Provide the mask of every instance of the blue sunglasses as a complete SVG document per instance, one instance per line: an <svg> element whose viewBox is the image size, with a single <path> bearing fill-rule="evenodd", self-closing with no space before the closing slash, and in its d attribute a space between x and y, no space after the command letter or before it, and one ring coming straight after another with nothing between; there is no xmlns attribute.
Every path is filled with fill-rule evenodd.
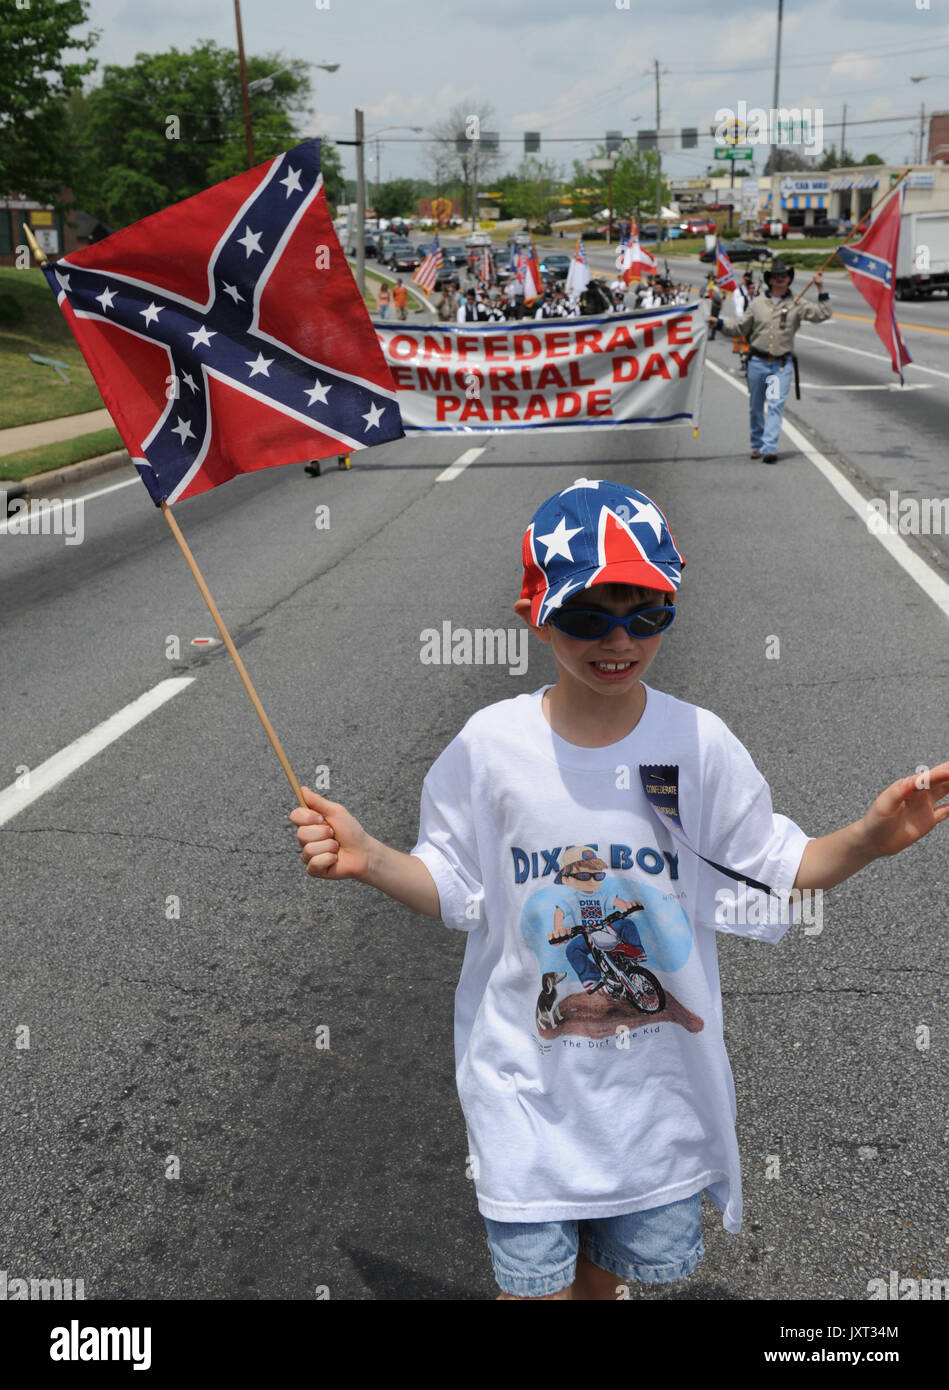
<svg viewBox="0 0 949 1390"><path fill-rule="evenodd" d="M589 610L576 608L555 610L549 619L551 624L572 638L585 641L603 639L619 626L623 627L632 638L647 638L657 635L668 628L674 619L676 610L674 605L642 607L624 618L613 616L601 610Z"/></svg>

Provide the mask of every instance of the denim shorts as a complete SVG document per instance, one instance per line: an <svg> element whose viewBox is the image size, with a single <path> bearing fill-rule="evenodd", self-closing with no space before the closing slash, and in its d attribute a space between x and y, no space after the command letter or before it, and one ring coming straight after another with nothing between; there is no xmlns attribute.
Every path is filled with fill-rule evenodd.
<svg viewBox="0 0 949 1390"><path fill-rule="evenodd" d="M662 1283L680 1280L692 1272L704 1255L701 1234L701 1193L662 1206L606 1218L529 1223L503 1222L484 1217L495 1277L502 1292L535 1299L559 1292L574 1282L578 1249L594 1264L618 1276L620 1281L629 1279L644 1283Z"/></svg>

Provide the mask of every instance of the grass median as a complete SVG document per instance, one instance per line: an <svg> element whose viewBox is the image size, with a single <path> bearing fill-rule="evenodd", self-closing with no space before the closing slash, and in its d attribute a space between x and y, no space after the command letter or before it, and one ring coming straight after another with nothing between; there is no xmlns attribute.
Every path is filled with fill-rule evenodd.
<svg viewBox="0 0 949 1390"><path fill-rule="evenodd" d="M41 270L0 267L0 370L4 386L0 403L0 428L9 428L103 408L103 400ZM52 367L32 362L30 354L52 358L64 364L69 378L68 385Z"/></svg>
<svg viewBox="0 0 949 1390"><path fill-rule="evenodd" d="M125 448L116 428L108 428L69 439L0 457L0 481L21 481L29 475L46 472Z"/></svg>

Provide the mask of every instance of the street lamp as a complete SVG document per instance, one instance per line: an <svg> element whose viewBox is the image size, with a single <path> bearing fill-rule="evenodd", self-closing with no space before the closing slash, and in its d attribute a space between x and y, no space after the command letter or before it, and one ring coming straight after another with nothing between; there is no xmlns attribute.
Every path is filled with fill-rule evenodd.
<svg viewBox="0 0 949 1390"><path fill-rule="evenodd" d="M392 125L376 130L363 138L367 139L376 139L376 168L377 202L381 188L381 155L380 142L377 137L383 133L390 131L401 130L422 134L424 127L412 127L401 125Z"/></svg>
<svg viewBox="0 0 949 1390"><path fill-rule="evenodd" d="M234 0L235 19L242 98L243 118L245 130L247 169L253 168L255 161L253 133L250 108L250 91L260 90L269 91L273 85L273 78L291 69L285 68L265 77L248 84L243 37L240 4L240 0ZM307 66L314 66L330 72L338 70L339 64L311 63Z"/></svg>

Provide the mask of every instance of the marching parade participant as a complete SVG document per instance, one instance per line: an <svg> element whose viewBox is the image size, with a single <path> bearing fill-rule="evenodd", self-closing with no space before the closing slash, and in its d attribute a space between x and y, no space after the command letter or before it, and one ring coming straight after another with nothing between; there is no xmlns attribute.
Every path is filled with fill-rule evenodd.
<svg viewBox="0 0 949 1390"><path fill-rule="evenodd" d="M744 274L740 283L736 285L732 298L736 317L741 317L746 311L752 300L756 296L757 292L752 271L748 269Z"/></svg>
<svg viewBox="0 0 949 1390"><path fill-rule="evenodd" d="M708 329L708 341L713 341L715 336L717 323L723 300L723 295L716 283L716 277L714 272L710 272L707 281L706 294L710 302Z"/></svg>
<svg viewBox="0 0 949 1390"><path fill-rule="evenodd" d="M476 297L475 291L472 287L466 291L465 298L460 305L457 312L457 322L461 323L465 322L487 320L488 312L485 306L479 303Z"/></svg>
<svg viewBox="0 0 949 1390"><path fill-rule="evenodd" d="M751 457L773 465L777 460L777 443L794 365L793 338L802 322L823 322L831 317L830 296L823 288L822 271L812 277L819 291L817 304L792 301L789 288L794 276L794 269L777 260L763 276L769 291L754 297L740 319L726 323L720 316L713 322L726 337L745 337L749 340L751 356L748 365L750 413ZM776 384L769 395L769 381ZM764 408L767 397L767 415Z"/></svg>

